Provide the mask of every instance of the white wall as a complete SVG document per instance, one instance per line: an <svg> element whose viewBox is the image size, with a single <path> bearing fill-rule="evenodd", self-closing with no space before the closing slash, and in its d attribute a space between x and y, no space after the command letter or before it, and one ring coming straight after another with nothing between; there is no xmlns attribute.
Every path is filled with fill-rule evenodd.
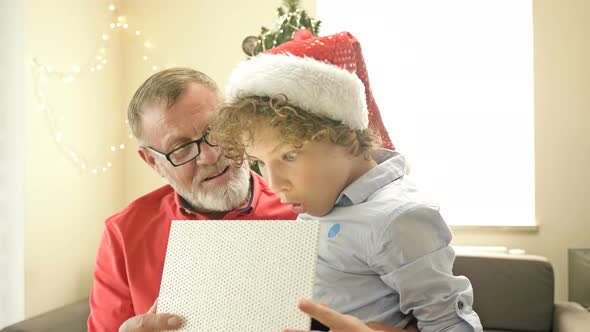
<svg viewBox="0 0 590 332"><path fill-rule="evenodd" d="M106 55L109 63L100 72L87 73L88 64L94 60L101 42L101 33L110 30L107 1L53 0L26 0L24 4L25 86L26 109L25 146L26 150L25 185L25 314L29 317L74 302L88 296L92 278L92 270L105 218L123 207L122 192L126 185L122 176L124 158L122 153L109 151L112 144L123 141L125 133L121 78L125 75L120 63L120 46L116 37L110 38ZM45 95L55 114L55 120L63 132L63 143L70 145L86 157L89 164L100 164L109 160L113 166L107 173L95 175L82 172L62 151L56 143L54 134L44 112L37 107L33 68L30 64L33 58L53 66L56 71L69 71L75 64L83 69L78 78L69 84L48 78L43 84Z"/></svg>
<svg viewBox="0 0 590 332"><path fill-rule="evenodd" d="M0 54L0 69L4 75L0 83L0 240L0 296L0 329L5 326L24 318L24 237L23 233L24 225L24 126L24 91L23 76L24 70L23 57L24 53L23 44L23 1L0 1L0 44L4 49Z"/></svg>

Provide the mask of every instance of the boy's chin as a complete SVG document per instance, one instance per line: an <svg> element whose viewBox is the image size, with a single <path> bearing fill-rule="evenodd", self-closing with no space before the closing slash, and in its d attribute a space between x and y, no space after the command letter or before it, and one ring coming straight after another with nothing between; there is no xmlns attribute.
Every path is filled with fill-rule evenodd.
<svg viewBox="0 0 590 332"><path fill-rule="evenodd" d="M305 210L304 213L316 217L322 217L327 215L333 210L333 206L332 206L328 208L316 207L312 207L308 210Z"/></svg>

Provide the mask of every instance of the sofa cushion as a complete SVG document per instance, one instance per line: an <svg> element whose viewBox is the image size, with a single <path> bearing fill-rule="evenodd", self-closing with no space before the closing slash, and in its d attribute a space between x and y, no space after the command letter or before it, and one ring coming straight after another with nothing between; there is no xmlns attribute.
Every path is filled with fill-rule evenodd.
<svg viewBox="0 0 590 332"><path fill-rule="evenodd" d="M479 315L485 330L535 332L550 332L552 328L552 322L554 303L554 278L552 266L544 257L525 255L491 254L478 255L462 254L457 256L453 270L455 275L464 275L470 279L474 290L474 308Z"/></svg>

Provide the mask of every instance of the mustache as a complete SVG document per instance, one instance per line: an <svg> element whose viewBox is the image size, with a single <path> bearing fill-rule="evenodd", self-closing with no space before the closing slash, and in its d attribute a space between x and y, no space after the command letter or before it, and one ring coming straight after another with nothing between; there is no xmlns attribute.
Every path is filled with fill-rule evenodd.
<svg viewBox="0 0 590 332"><path fill-rule="evenodd" d="M222 155L215 164L211 165L206 165L198 166L199 168L197 173L193 180L193 183L198 183L202 182L206 178L221 173L226 167L230 165L229 160Z"/></svg>

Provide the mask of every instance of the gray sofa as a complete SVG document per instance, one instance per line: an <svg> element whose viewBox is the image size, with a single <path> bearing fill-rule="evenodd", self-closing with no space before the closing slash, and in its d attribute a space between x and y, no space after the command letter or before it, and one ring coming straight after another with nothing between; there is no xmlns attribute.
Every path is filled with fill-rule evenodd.
<svg viewBox="0 0 590 332"><path fill-rule="evenodd" d="M475 295L474 309L479 313L486 332L590 332L590 313L580 305L572 302L554 303L554 278L552 266L545 258L531 255L464 255L457 256L454 268L454 274L469 276L473 286ZM87 299L24 321L5 328L1 332L79 332L86 331L86 320L89 312Z"/></svg>
<svg viewBox="0 0 590 332"><path fill-rule="evenodd" d="M82 332L87 331L87 327L86 323L89 313L88 298L80 301L63 307L28 319L13 325L7 327L1 330L0 332Z"/></svg>
<svg viewBox="0 0 590 332"><path fill-rule="evenodd" d="M590 332L590 312L577 303L569 302L554 303L554 276L552 266L544 257L528 255L510 255L506 254L472 255L458 255L454 267L454 274L459 275L465 275L471 280L474 291L474 309L479 313L485 332Z"/></svg>

